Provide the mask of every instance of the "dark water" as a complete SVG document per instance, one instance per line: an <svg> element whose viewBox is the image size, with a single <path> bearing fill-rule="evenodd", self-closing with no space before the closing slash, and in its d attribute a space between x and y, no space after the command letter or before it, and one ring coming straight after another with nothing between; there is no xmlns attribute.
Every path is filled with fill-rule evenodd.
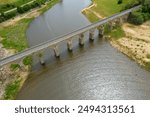
<svg viewBox="0 0 150 117"><path fill-rule="evenodd" d="M107 40L98 38L96 32L94 43L88 43L88 33L85 37L86 42L84 48L79 48L76 40L73 41L74 46L74 50L72 54L67 52L65 42L59 45L61 51L61 55L60 59L55 59L51 50L46 50L45 53L46 66L43 67L38 64L38 60L35 59L33 67L33 71L20 92L17 97L17 99L150 99L150 73L142 68L134 62L111 46ZM31 46L38 44L42 42L53 38L54 37L62 35L90 24L86 18L80 13L83 8L90 4L90 0L63 0L63 2L56 5L50 10L32 22L27 33L30 45Z"/></svg>

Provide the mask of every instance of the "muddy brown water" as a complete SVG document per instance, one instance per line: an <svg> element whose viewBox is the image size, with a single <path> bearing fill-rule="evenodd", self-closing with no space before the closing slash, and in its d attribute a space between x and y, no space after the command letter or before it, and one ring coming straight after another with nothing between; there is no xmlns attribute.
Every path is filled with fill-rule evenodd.
<svg viewBox="0 0 150 117"><path fill-rule="evenodd" d="M130 99L150 99L150 73L131 60L126 56L111 46L107 39L99 39L96 31L95 36L95 40L92 44L88 40L88 33L85 34L85 46L79 49L77 37L73 42L73 53L68 53L67 50L66 43L59 44L61 55L60 59L55 59L53 51L49 49L45 50L44 59L45 57L46 64L45 66L41 66L36 56L33 57L34 60L32 73L30 74L29 78L17 96L17 99L59 99L63 100L70 99ZM81 10L89 5L92 2L89 0L63 0L48 11L34 20L31 24L27 32L28 40L30 47L48 40L51 40L55 37L63 35L78 29L86 26L91 23L81 14Z"/></svg>

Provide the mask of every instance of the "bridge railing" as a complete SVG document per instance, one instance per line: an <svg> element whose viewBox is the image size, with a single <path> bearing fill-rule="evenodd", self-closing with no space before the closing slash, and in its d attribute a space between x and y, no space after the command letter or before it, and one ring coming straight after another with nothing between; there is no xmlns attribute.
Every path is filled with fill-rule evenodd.
<svg viewBox="0 0 150 117"><path fill-rule="evenodd" d="M4 58L0 60L0 66L2 66L15 61L21 59L25 57L33 54L44 49L51 47L53 47L59 43L70 39L71 38L78 35L82 35L81 34L96 28L100 27L102 25L115 19L123 16L130 13L131 12L135 10L139 9L140 5L135 7L134 7L130 9L124 11L111 16L101 20L97 22L82 28L78 30L72 32L63 36L59 37L53 39L53 41L47 41L38 45L35 46L27 49L21 52L11 56Z"/></svg>

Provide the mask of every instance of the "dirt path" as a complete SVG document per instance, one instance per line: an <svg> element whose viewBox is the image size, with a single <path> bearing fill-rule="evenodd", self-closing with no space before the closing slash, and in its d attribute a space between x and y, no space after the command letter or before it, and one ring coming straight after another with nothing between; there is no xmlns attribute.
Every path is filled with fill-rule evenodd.
<svg viewBox="0 0 150 117"><path fill-rule="evenodd" d="M105 18L103 17L98 13L95 11L91 9L96 6L98 5L94 3L93 3L88 7L83 9L82 12L86 11L84 12L88 11L95 15L96 16L100 19L101 19Z"/></svg>

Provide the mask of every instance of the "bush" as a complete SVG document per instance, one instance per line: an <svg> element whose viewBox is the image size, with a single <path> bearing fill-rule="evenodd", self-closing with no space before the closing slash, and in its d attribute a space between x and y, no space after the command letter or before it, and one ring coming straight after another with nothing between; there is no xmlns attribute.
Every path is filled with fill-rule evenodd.
<svg viewBox="0 0 150 117"><path fill-rule="evenodd" d="M15 16L16 16L17 12L15 9L14 11L8 12L3 14L3 16L5 19L6 20L11 18Z"/></svg>
<svg viewBox="0 0 150 117"><path fill-rule="evenodd" d="M17 7L18 14L19 12L21 14L25 12L22 7Z"/></svg>
<svg viewBox="0 0 150 117"><path fill-rule="evenodd" d="M123 0L118 0L118 4L122 4Z"/></svg>
<svg viewBox="0 0 150 117"><path fill-rule="evenodd" d="M31 6L27 4L28 5L23 6L22 8L24 12L26 12L30 10L31 8Z"/></svg>
<svg viewBox="0 0 150 117"><path fill-rule="evenodd" d="M148 13L142 13L144 20L145 21L149 20L150 18L150 14Z"/></svg>
<svg viewBox="0 0 150 117"><path fill-rule="evenodd" d="M140 25L141 24L145 21L142 14L140 12L136 11L131 13L130 14L128 18L128 22L136 25Z"/></svg>
<svg viewBox="0 0 150 117"><path fill-rule="evenodd" d="M20 65L18 64L11 64L10 68L12 69L10 70L14 70L13 71L18 69L19 67L20 69Z"/></svg>
<svg viewBox="0 0 150 117"><path fill-rule="evenodd" d="M5 21L4 15L0 15L0 23L4 21ZM2 12L1 14L3 14Z"/></svg>
<svg viewBox="0 0 150 117"><path fill-rule="evenodd" d="M31 65L32 63L32 57L30 56L28 56L23 59L23 64L26 65Z"/></svg>
<svg viewBox="0 0 150 117"><path fill-rule="evenodd" d="M150 54L147 54L147 58L150 59Z"/></svg>
<svg viewBox="0 0 150 117"><path fill-rule="evenodd" d="M129 9L140 4L141 3L137 0L133 0L135 1L132 1L129 3L125 5L125 6L121 11Z"/></svg>

